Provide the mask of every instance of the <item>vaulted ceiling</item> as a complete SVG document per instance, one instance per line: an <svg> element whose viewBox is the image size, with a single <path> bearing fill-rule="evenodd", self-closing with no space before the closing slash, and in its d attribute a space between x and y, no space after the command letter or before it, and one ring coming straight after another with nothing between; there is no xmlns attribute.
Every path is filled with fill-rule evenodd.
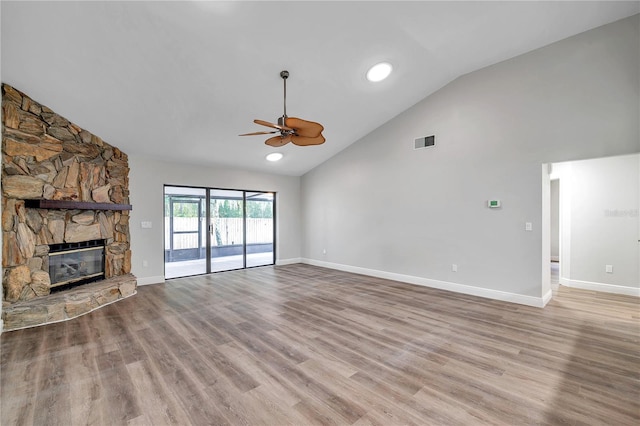
<svg viewBox="0 0 640 426"><path fill-rule="evenodd" d="M1 79L129 154L202 165L217 165L289 175L304 174L457 77L576 34L640 12L640 2L344 2L205 2L201 1L147 2L1 2ZM278 73L285 69L292 73L287 83L287 115L322 122L327 142L322 146L270 148L263 143L265 136L238 137L240 133L267 130L253 123L254 118L275 122L282 113L282 82ZM364 79L368 67L383 60L392 63L395 71L384 82L372 83ZM268 163L264 156L276 150L286 155L279 163Z"/></svg>

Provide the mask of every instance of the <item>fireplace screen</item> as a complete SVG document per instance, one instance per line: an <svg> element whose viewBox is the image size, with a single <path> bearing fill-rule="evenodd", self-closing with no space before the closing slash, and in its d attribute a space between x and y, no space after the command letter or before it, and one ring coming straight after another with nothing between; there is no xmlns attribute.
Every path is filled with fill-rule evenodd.
<svg viewBox="0 0 640 426"><path fill-rule="evenodd" d="M61 289L98 280L104 278L104 240L95 240L81 243L61 244L50 245L49 262L49 272L51 280L51 289Z"/></svg>

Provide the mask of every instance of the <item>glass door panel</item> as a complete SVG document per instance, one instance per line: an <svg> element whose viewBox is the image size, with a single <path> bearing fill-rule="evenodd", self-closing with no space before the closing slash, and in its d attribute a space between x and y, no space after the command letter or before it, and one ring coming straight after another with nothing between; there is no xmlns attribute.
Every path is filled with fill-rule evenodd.
<svg viewBox="0 0 640 426"><path fill-rule="evenodd" d="M210 189L210 220L209 224L211 259L211 265L210 272L214 272L245 268L244 257L244 191Z"/></svg>
<svg viewBox="0 0 640 426"><path fill-rule="evenodd" d="M206 212L205 208L206 190L197 188L174 187L166 186L164 195L165 213L165 278L181 277L206 273Z"/></svg>
<svg viewBox="0 0 640 426"><path fill-rule="evenodd" d="M164 226L165 254L165 278L169 279L194 275L275 264L275 238L274 227L275 205L275 194L267 192L251 192L239 190L232 190L171 186L164 186L165 220Z"/></svg>
<svg viewBox="0 0 640 426"><path fill-rule="evenodd" d="M271 193L255 192L246 192L246 251L247 255L246 262L246 267L269 265L274 264L274 207L274 195Z"/></svg>

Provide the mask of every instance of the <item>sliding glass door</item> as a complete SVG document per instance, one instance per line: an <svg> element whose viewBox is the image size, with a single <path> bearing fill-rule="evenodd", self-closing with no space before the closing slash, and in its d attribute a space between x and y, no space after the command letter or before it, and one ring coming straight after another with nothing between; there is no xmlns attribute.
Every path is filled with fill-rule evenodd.
<svg viewBox="0 0 640 426"><path fill-rule="evenodd" d="M209 229L211 237L210 248L211 267L210 272L215 272L236 269L245 268L244 253L244 191L226 190L211 190L210 192L210 224Z"/></svg>
<svg viewBox="0 0 640 426"><path fill-rule="evenodd" d="M204 262L204 253L206 237L206 214L204 201L206 197L206 190L201 188L165 187L165 219L164 223L165 231L165 278L171 278L206 273L206 262Z"/></svg>
<svg viewBox="0 0 640 426"><path fill-rule="evenodd" d="M267 265L273 263L274 253L273 200L273 193L250 192L246 192L246 213L245 217L246 229L247 267Z"/></svg>
<svg viewBox="0 0 640 426"><path fill-rule="evenodd" d="M259 266L275 264L275 194L267 192L172 186L165 186L165 278L173 278Z"/></svg>

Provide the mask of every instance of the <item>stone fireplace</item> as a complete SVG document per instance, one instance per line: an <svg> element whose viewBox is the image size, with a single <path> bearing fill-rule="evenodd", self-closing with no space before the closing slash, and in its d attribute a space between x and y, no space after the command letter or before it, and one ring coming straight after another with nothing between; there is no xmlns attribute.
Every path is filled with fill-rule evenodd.
<svg viewBox="0 0 640 426"><path fill-rule="evenodd" d="M8 85L2 84L2 218L3 306L2 315L5 331L68 319L136 293L136 278L130 274L131 258L129 235L129 220L128 159L126 154Z"/></svg>

